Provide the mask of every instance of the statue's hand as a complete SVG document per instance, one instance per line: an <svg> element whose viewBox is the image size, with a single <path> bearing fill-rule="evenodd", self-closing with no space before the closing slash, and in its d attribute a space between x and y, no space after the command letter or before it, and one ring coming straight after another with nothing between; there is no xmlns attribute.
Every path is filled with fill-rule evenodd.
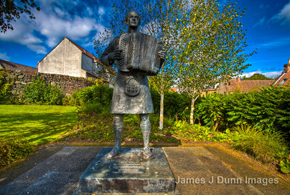
<svg viewBox="0 0 290 195"><path fill-rule="evenodd" d="M162 50L158 52L158 54L161 59L165 59L165 52L166 51Z"/></svg>
<svg viewBox="0 0 290 195"><path fill-rule="evenodd" d="M121 56L122 50L120 49L115 49L117 50L113 50L115 51L109 55L109 59L112 60L120 59L123 57Z"/></svg>

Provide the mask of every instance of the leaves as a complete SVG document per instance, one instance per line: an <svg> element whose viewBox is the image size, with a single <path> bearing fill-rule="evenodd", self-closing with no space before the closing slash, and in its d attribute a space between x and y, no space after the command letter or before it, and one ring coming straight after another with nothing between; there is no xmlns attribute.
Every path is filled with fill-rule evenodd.
<svg viewBox="0 0 290 195"><path fill-rule="evenodd" d="M1 0L0 3L0 18L1 34L2 32L4 33L9 29L14 30L13 26L11 25L11 21L15 21L20 18L20 14L27 13L31 19L35 19L34 15L31 11L31 8L35 8L38 11L40 11L40 7L36 7L38 6L34 3L34 0L25 0L21 1L21 6L18 6L20 3L16 5L13 0Z"/></svg>

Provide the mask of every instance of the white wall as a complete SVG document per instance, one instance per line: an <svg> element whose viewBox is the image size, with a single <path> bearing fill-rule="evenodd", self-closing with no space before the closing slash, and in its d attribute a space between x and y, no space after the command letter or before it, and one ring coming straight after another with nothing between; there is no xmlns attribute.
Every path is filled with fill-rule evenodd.
<svg viewBox="0 0 290 195"><path fill-rule="evenodd" d="M71 76L80 77L81 72L81 68L82 52L73 44L67 39L65 38L62 42L51 51L38 65L38 72L44 73L57 74L67 75Z"/></svg>

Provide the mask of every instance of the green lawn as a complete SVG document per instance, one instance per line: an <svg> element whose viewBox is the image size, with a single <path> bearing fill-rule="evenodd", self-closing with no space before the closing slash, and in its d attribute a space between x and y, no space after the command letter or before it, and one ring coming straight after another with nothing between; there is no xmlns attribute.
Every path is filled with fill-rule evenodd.
<svg viewBox="0 0 290 195"><path fill-rule="evenodd" d="M0 137L11 137L17 135L21 135L25 137L30 143L34 145L38 145L46 143L55 139L69 130L77 123L78 117L76 111L76 107L70 106L58 106L36 105L0 105Z"/></svg>

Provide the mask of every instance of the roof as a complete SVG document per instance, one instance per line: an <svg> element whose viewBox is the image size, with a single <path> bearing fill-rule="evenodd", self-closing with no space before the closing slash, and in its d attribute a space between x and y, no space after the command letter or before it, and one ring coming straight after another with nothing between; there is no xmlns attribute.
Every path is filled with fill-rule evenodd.
<svg viewBox="0 0 290 195"><path fill-rule="evenodd" d="M290 76L290 59L288 59L288 64L286 64L285 63L284 68L281 74L278 78L273 84L273 86L285 86L289 84Z"/></svg>
<svg viewBox="0 0 290 195"><path fill-rule="evenodd" d="M38 71L38 69L33 67L28 66L20 64L7 61L3 60L0 60L0 64L2 65L4 69L9 70L20 70L28 72L33 72L37 73Z"/></svg>
<svg viewBox="0 0 290 195"><path fill-rule="evenodd" d="M259 92L259 87L270 87L274 80L244 80L232 79L228 81L226 85L228 93L229 92L235 92L233 91L238 90L241 92L249 92L252 90L258 90Z"/></svg>
<svg viewBox="0 0 290 195"><path fill-rule="evenodd" d="M98 58L91 53L86 50L71 40L69 38L65 37L66 38L79 49L85 54L89 57L93 59L94 61L95 62L96 62L103 66L111 72L115 74L117 73L112 67L108 66L106 66L103 64L102 63Z"/></svg>
<svg viewBox="0 0 290 195"><path fill-rule="evenodd" d="M49 52L40 62L52 51L65 39L69 40L72 44L73 44L83 53L94 60L94 62L96 62L104 67L112 73L114 74L118 73L111 67L103 65L99 59L91 53L86 50L68 38L66 37L65 37Z"/></svg>
<svg viewBox="0 0 290 195"><path fill-rule="evenodd" d="M290 77L290 71L287 73L282 73L281 75L276 81L273 85L274 86L281 86L279 85L285 86L289 84L290 82L289 83Z"/></svg>

